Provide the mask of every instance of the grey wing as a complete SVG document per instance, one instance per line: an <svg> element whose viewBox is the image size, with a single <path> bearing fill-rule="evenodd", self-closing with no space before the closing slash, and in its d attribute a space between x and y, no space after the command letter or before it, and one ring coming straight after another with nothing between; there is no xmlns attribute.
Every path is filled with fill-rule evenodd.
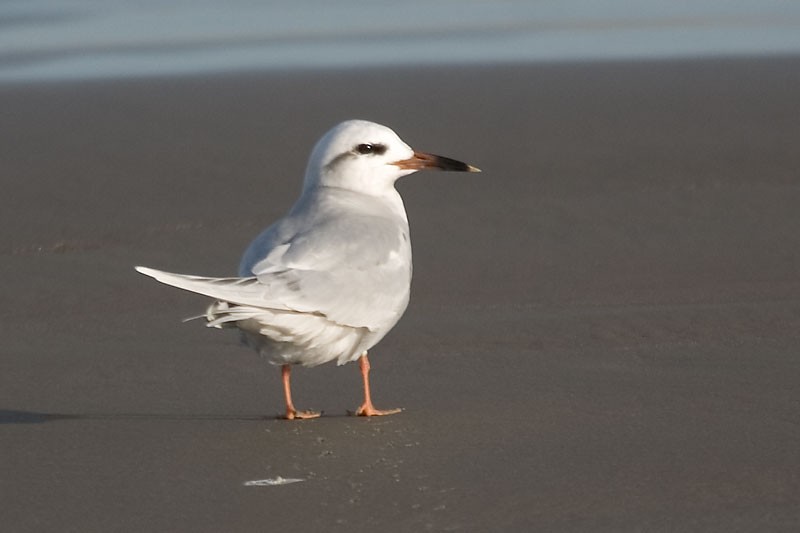
<svg viewBox="0 0 800 533"><path fill-rule="evenodd" d="M294 235L289 241L272 247L266 257L252 267L253 276L232 278L211 278L170 273L137 266L138 271L169 285L241 306L313 314L341 325L378 331L393 326L402 314L408 302L411 274L411 255L407 225L378 217L350 217L314 226L312 230Z"/></svg>
<svg viewBox="0 0 800 533"><path fill-rule="evenodd" d="M297 311L321 314L340 324L375 329L395 323L407 306L411 275L411 255L407 226L394 220L377 217L349 217L320 224L309 231L295 235L290 241L273 247L269 254L252 268L253 273L266 290L270 300L276 300L281 305Z"/></svg>

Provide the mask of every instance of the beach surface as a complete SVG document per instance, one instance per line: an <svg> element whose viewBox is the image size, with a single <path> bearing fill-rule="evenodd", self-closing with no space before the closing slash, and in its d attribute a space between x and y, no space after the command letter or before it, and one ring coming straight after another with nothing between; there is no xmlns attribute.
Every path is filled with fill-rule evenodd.
<svg viewBox="0 0 800 533"><path fill-rule="evenodd" d="M2 291L0 409L3 530L19 532L90 531L798 531L800 517L800 58L769 58L276 72L212 76L0 85L3 106L0 241ZM212 276L234 275L242 251L258 232L286 211L297 196L309 150L327 128L348 117L384 122L415 148L460 159L482 168L483 174L418 173L398 182L410 218L415 264L411 303L403 321L371 352L373 395L378 408L404 407L396 416L368 419L347 416L362 400L357 364L294 371L293 388L298 407L324 410L321 419L289 422L274 418L283 408L279 371L239 344L237 334L181 320L204 312L206 299L153 282L133 271L134 265Z"/></svg>

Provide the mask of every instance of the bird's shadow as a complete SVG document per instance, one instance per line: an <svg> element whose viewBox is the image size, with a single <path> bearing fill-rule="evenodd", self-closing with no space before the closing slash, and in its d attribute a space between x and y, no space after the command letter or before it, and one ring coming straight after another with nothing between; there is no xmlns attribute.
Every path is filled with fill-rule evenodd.
<svg viewBox="0 0 800 533"><path fill-rule="evenodd" d="M245 421L261 422L279 420L285 420L279 415L237 415L215 414L178 414L146 413L53 413L19 410L0 409L0 425L11 424L39 424L56 421L77 421L96 420L119 421ZM321 418L335 418L352 416L346 413L338 414L331 414L323 413Z"/></svg>

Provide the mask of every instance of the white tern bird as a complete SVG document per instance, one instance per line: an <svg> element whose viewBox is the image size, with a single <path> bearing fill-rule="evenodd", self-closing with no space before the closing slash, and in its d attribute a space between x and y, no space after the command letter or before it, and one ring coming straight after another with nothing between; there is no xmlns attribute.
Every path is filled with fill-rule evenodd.
<svg viewBox="0 0 800 533"><path fill-rule="evenodd" d="M244 253L237 278L215 278L176 274L137 266L136 270L166 284L216 299L206 312L209 327L235 326L241 330L247 343L274 364L282 366L287 419L318 417L318 412L295 409L290 387L291 364L311 367L337 359L339 365L359 359L364 389L364 402L354 413L364 416L395 414L401 409L379 410L374 407L370 395L368 350L378 343L400 319L409 301L412 266L408 221L402 199L394 186L396 179L423 169L480 172L476 167L445 157L414 151L387 127L367 121L351 120L338 124L318 141L310 156L301 195L288 213L257 236Z"/></svg>

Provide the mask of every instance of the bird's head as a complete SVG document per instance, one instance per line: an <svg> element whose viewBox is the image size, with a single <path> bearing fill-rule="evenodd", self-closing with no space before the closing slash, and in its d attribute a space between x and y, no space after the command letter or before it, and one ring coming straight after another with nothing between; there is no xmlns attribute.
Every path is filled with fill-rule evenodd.
<svg viewBox="0 0 800 533"><path fill-rule="evenodd" d="M350 120L338 124L321 138L313 149L306 172L304 189L326 186L348 189L367 194L380 195L391 189L398 178L426 168L455 171L480 172L477 168L456 160L422 152L416 152L399 138L395 132L383 125L361 120Z"/></svg>

